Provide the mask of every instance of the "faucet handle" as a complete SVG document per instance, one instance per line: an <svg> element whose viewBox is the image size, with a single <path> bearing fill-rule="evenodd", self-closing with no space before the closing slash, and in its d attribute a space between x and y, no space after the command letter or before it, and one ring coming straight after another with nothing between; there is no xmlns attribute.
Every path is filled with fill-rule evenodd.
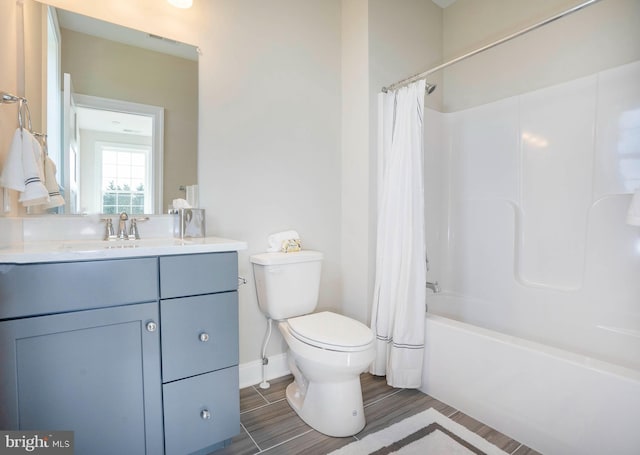
<svg viewBox="0 0 640 455"><path fill-rule="evenodd" d="M113 225L112 220L111 218L100 218L102 219L100 220L105 222L105 231L104 240L112 240L116 238L116 237Z"/></svg>
<svg viewBox="0 0 640 455"><path fill-rule="evenodd" d="M149 217L142 217L138 218L131 218L130 223L129 236L130 240L132 238L136 240L140 240L139 230L137 224L137 222L143 222L149 220Z"/></svg>
<svg viewBox="0 0 640 455"><path fill-rule="evenodd" d="M426 288L430 289L435 293L439 293L441 290L438 282L437 280L433 282L426 281Z"/></svg>

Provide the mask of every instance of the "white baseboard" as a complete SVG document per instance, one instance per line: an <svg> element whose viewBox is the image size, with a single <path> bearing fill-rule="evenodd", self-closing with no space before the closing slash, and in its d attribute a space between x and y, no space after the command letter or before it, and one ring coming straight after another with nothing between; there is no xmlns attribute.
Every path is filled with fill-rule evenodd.
<svg viewBox="0 0 640 455"><path fill-rule="evenodd" d="M260 384L263 380L262 375L262 361L260 360L244 363L239 365L239 385L241 389L252 385ZM269 363L264 366L265 377L266 381L290 374L287 362L287 353L283 353L268 357Z"/></svg>

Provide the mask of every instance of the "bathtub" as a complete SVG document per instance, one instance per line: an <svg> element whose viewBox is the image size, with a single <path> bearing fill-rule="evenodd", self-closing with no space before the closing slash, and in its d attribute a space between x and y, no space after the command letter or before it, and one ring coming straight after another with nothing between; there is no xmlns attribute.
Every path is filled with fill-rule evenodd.
<svg viewBox="0 0 640 455"><path fill-rule="evenodd" d="M430 309L426 317L425 353L422 391L452 406L544 454L640 454L640 371L609 363L456 320L450 313L447 317L433 313Z"/></svg>

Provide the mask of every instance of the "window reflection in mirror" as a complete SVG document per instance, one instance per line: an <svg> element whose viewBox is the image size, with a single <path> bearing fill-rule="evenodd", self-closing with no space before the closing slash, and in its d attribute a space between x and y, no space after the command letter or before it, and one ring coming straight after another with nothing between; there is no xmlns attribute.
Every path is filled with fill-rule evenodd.
<svg viewBox="0 0 640 455"><path fill-rule="evenodd" d="M181 187L197 183L197 130L198 66L196 48L159 37L50 7L48 82L54 87L66 86L62 74L69 73L69 86L59 96L60 90L48 90L48 123L51 156L59 162L59 178L67 205L58 213L116 213L122 209L132 213L162 213L162 209L174 199L186 197ZM143 168L124 163L144 162ZM60 138L54 138L59 127L61 132ZM110 162L115 155L116 165Z"/></svg>
<svg viewBox="0 0 640 455"><path fill-rule="evenodd" d="M77 107L77 115L79 128L83 133L82 185L80 190L87 212L113 214L123 211L132 214L154 213L154 203L158 200L159 187L153 174L154 162L161 157L154 156L152 134L154 123L152 116L84 107ZM104 127L109 125L111 132Z"/></svg>

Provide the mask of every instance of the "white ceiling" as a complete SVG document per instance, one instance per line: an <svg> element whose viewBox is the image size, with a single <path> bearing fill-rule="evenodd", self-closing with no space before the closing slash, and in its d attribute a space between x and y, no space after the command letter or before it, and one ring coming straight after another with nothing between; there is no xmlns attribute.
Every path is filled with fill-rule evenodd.
<svg viewBox="0 0 640 455"><path fill-rule="evenodd" d="M76 107L78 126L81 129L133 135L152 136L152 119L148 116L94 109L81 107Z"/></svg>
<svg viewBox="0 0 640 455"><path fill-rule="evenodd" d="M60 9L56 9L57 14L60 27L78 32L121 43L196 61L198 60L197 48L186 44L155 35L132 29Z"/></svg>

